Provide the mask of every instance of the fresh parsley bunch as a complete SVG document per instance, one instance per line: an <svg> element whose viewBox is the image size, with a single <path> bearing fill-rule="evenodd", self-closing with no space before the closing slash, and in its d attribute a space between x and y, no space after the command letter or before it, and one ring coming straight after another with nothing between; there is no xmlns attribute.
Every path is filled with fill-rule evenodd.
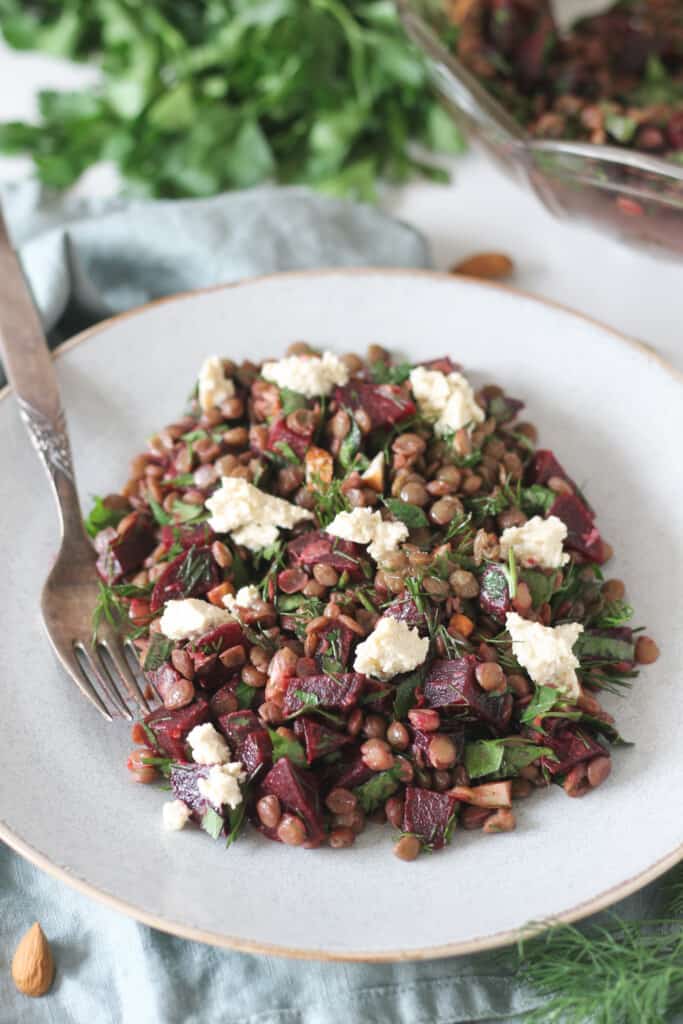
<svg viewBox="0 0 683 1024"><path fill-rule="evenodd" d="M146 0L145 4L119 0L0 0L0 29L9 44L95 64L103 73L102 87L67 93L45 91L39 94L39 124L17 122L0 125L0 151L31 154L42 182L58 188L70 186L87 167L101 160L113 160L135 193L150 196L201 197L270 180L307 183L330 193L373 199L377 177L401 182L417 172L442 180L446 175L419 152L459 152L463 143L451 120L431 95L423 60L404 35L391 0Z"/></svg>

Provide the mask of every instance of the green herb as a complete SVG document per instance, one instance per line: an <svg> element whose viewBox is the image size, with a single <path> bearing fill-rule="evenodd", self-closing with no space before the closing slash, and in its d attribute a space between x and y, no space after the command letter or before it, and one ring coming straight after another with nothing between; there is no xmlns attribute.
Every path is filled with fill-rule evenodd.
<svg viewBox="0 0 683 1024"><path fill-rule="evenodd" d="M322 482L319 476L315 474L312 479L314 503L313 510L319 525L323 529L331 523L339 512L350 511L350 505L341 489L342 481L335 478L329 484Z"/></svg>
<svg viewBox="0 0 683 1024"><path fill-rule="evenodd" d="M166 778L170 777L172 767L174 763L173 758L168 757L152 756L153 757L142 758L143 764L154 766Z"/></svg>
<svg viewBox="0 0 683 1024"><path fill-rule="evenodd" d="M428 520L423 510L418 506L403 501L397 498L382 499L385 505L396 519L402 522L410 528L418 528L428 526Z"/></svg>
<svg viewBox="0 0 683 1024"><path fill-rule="evenodd" d="M191 444L196 441L208 439L209 436L206 430L200 429L196 429L181 435L181 439Z"/></svg>
<svg viewBox="0 0 683 1024"><path fill-rule="evenodd" d="M498 489L490 494L472 498L465 498L465 506L472 512L477 523L490 516L496 516L506 509L510 504L509 498L502 489Z"/></svg>
<svg viewBox="0 0 683 1024"><path fill-rule="evenodd" d="M447 174L424 155L427 151L460 152L462 137L431 92L424 59L405 35L393 4L358 0L268 0L256 3L231 0L207 4L171 4L156 0L140 5L117 2L25 5L21 0L4 0L0 7L0 25L9 44L24 49L46 49L54 55L94 63L103 73L103 85L63 94L46 90L39 95L39 123L13 122L0 129L0 148L11 153L30 152L43 183L58 188L69 187L91 164L110 159L138 195L175 197L212 195L231 188L246 188L265 181L301 182L331 193L373 199L378 175L400 183L416 173L447 181Z"/></svg>
<svg viewBox="0 0 683 1024"><path fill-rule="evenodd" d="M165 486L184 487L191 487L194 483L194 476L192 473L188 473L169 479L164 479L160 482Z"/></svg>
<svg viewBox="0 0 683 1024"><path fill-rule="evenodd" d="M168 514L158 502L150 495L146 498L152 510L153 515L158 525L170 525L173 521L172 516Z"/></svg>
<svg viewBox="0 0 683 1024"><path fill-rule="evenodd" d="M528 487L520 489L518 506L526 513L531 515L536 514L546 515L556 500L557 496L553 491L539 484L534 484Z"/></svg>
<svg viewBox="0 0 683 1024"><path fill-rule="evenodd" d="M469 515L460 515L453 518L449 524L444 536L444 542L448 542L460 536L461 542L466 541L471 542L473 538L473 534L469 527L473 516Z"/></svg>
<svg viewBox="0 0 683 1024"><path fill-rule="evenodd" d="M414 672L402 679L396 688L393 707L394 717L398 722L406 718L409 710L414 706L414 698L416 689L422 684L422 676L420 672Z"/></svg>
<svg viewBox="0 0 683 1024"><path fill-rule="evenodd" d="M324 603L317 597L307 598L302 595L279 595L277 601L278 611L292 615L294 619L294 631L299 639L304 639L306 625L313 619L322 615Z"/></svg>
<svg viewBox="0 0 683 1024"><path fill-rule="evenodd" d="M626 625L632 618L634 613L633 608L624 602L618 600L606 603L602 609L592 621L591 625L597 628L612 628Z"/></svg>
<svg viewBox="0 0 683 1024"><path fill-rule="evenodd" d="M232 552L232 559L231 570L234 586L238 589L250 582L250 573L246 563L238 553L233 545Z"/></svg>
<svg viewBox="0 0 683 1024"><path fill-rule="evenodd" d="M675 104L683 98L683 87L673 80L667 68L658 55L651 53L648 57L643 80L640 86L631 94L634 103L646 106L655 106L661 104Z"/></svg>
<svg viewBox="0 0 683 1024"><path fill-rule="evenodd" d="M327 642L327 648L321 659L322 668L325 673L329 675L333 675L344 671L344 666L341 660L341 651L340 647L341 633L339 629L333 629L326 633L325 638Z"/></svg>
<svg viewBox="0 0 683 1024"><path fill-rule="evenodd" d="M283 440L275 442L274 447L288 463L299 466L301 465L301 460L289 443Z"/></svg>
<svg viewBox="0 0 683 1024"><path fill-rule="evenodd" d="M574 647L574 652L580 660L589 658L598 659L600 663L609 664L625 661L630 662L634 660L634 642L611 637L581 633ZM590 669L590 662L585 667Z"/></svg>
<svg viewBox="0 0 683 1024"><path fill-rule="evenodd" d="M373 603L369 595L361 588L359 588L354 591L354 595L367 611L377 614L378 610ZM341 583L341 577L340 579L340 585Z"/></svg>
<svg viewBox="0 0 683 1024"><path fill-rule="evenodd" d="M280 388L280 397L282 409L282 415L286 416L295 411L306 406L306 399L304 395L287 388Z"/></svg>
<svg viewBox="0 0 683 1024"><path fill-rule="evenodd" d="M211 836L214 840L218 838L223 830L224 824L223 818L211 806L207 808L201 819L200 824L201 828Z"/></svg>
<svg viewBox="0 0 683 1024"><path fill-rule="evenodd" d="M506 777L518 775L520 769L527 766L542 757L556 759L552 749L533 743L518 742L516 737L491 740L481 740L466 744L465 751L465 767L471 779L492 775Z"/></svg>
<svg viewBox="0 0 683 1024"><path fill-rule="evenodd" d="M398 789L402 771L401 766L397 765L385 771L377 773L370 779L354 790L356 796L361 807L366 814L371 813L384 803Z"/></svg>
<svg viewBox="0 0 683 1024"><path fill-rule="evenodd" d="M549 602L553 594L554 586L554 574L549 576L544 574L541 570L535 570L523 569L519 575L529 588L531 595L533 608L538 608L542 604Z"/></svg>
<svg viewBox="0 0 683 1024"><path fill-rule="evenodd" d="M283 757L287 757L293 764L304 767L306 764L306 758L303 746L296 740L284 737L274 730L267 729L272 743L272 755L274 763Z"/></svg>
<svg viewBox="0 0 683 1024"><path fill-rule="evenodd" d="M330 721L337 726L342 723L343 719L333 713L328 711L320 706L320 698L315 694L300 689L296 689L293 694L302 702L302 707L288 716L289 721L294 719L310 711L314 711Z"/></svg>
<svg viewBox="0 0 683 1024"><path fill-rule="evenodd" d="M531 701L524 710L521 716L521 722L525 724L530 724L538 717L543 717L554 709L557 703L562 700L561 696L555 688L541 685L535 688L536 689Z"/></svg>
<svg viewBox="0 0 683 1024"><path fill-rule="evenodd" d="M128 600L135 598L144 599L148 597L152 589L152 585L139 586L132 584L120 584L108 585L100 582L97 601L92 614L92 623L93 637L97 635L97 631L103 620L119 632L125 632L133 638L147 632L147 626L136 629L132 628L129 617L129 607Z"/></svg>
<svg viewBox="0 0 683 1024"><path fill-rule="evenodd" d="M316 694L301 690L295 690L294 694L306 707L317 707L320 703L320 699Z"/></svg>
<svg viewBox="0 0 683 1024"><path fill-rule="evenodd" d="M515 551L513 546L510 546L508 553L508 565L505 572L507 578L509 595L511 600L515 598L517 591L517 586L518 578Z"/></svg>
<svg viewBox="0 0 683 1024"><path fill-rule="evenodd" d="M240 681L235 688L234 692L240 709L248 709L252 707L258 693L258 689Z"/></svg>
<svg viewBox="0 0 683 1024"><path fill-rule="evenodd" d="M350 431L344 439L341 445L338 458L340 464L345 471L350 470L360 449L362 441L362 435L358 424L350 413L351 424Z"/></svg>
<svg viewBox="0 0 683 1024"><path fill-rule="evenodd" d="M620 143L626 144L632 140L637 130L637 122L632 118L615 114L608 114L604 120L604 125L607 133Z"/></svg>
<svg viewBox="0 0 683 1024"><path fill-rule="evenodd" d="M94 504L89 516L85 519L84 524L86 530L90 537L95 537L100 531L110 527L116 527L121 520L129 513L130 509L113 509L105 505L102 498L95 495L93 498Z"/></svg>
<svg viewBox="0 0 683 1024"><path fill-rule="evenodd" d="M373 381L377 384L390 384L399 385L405 382L409 378L412 368L412 364L406 362L392 365L379 360L372 364L370 370Z"/></svg>
<svg viewBox="0 0 683 1024"><path fill-rule="evenodd" d="M167 638L160 632L150 634L150 643L146 653L142 667L144 671L156 671L165 663L169 660L173 647L173 642Z"/></svg>
<svg viewBox="0 0 683 1024"><path fill-rule="evenodd" d="M248 796L248 787L243 787L243 798L239 805L235 808L230 808L228 816L228 826L226 838L226 849L230 847L238 837L243 829L246 819L246 812Z"/></svg>
<svg viewBox="0 0 683 1024"><path fill-rule="evenodd" d="M181 583L185 595L191 594L200 583L209 580L211 576L212 558L210 551L203 549L197 550L193 544L188 550L186 556L178 570L178 579Z"/></svg>
<svg viewBox="0 0 683 1024"><path fill-rule="evenodd" d="M173 518L177 521L182 523L193 522L197 523L198 521L208 519L208 514L204 506L185 502L176 498L173 504Z"/></svg>

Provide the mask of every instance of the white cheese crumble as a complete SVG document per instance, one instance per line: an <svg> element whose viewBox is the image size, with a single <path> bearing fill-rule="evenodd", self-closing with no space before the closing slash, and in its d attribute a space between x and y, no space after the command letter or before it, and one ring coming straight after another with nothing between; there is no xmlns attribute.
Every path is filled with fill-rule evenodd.
<svg viewBox="0 0 683 1024"><path fill-rule="evenodd" d="M294 355L274 362L266 362L261 369L262 377L281 388L286 388L310 398L329 395L334 387L345 385L349 378L349 371L345 364L333 353L327 351L321 356Z"/></svg>
<svg viewBox="0 0 683 1024"><path fill-rule="evenodd" d="M409 531L406 525L400 522L384 522L381 513L368 508L358 507L349 512L338 513L333 521L326 527L326 531L334 536L360 544L367 544L370 556L378 562L382 562L390 552L396 551L400 543L408 538Z"/></svg>
<svg viewBox="0 0 683 1024"><path fill-rule="evenodd" d="M204 503L211 514L208 525L217 533L230 533L235 542L255 551L268 546L278 539L278 528L290 528L303 519L312 519L314 515L310 511L262 491L243 478L222 477L221 486Z"/></svg>
<svg viewBox="0 0 683 1024"><path fill-rule="evenodd" d="M228 612L205 601L195 598L187 598L179 600L172 600L167 602L160 620L160 630L168 638L174 640L192 639L229 621L231 617Z"/></svg>
<svg viewBox="0 0 683 1024"><path fill-rule="evenodd" d="M550 627L524 619L516 613L511 612L506 615L506 627L512 640L513 653L519 664L527 670L534 683L556 688L561 694L570 700L576 700L581 692L575 669L580 665L572 650L584 627L579 623L568 623Z"/></svg>
<svg viewBox="0 0 683 1024"><path fill-rule="evenodd" d="M162 811L163 824L165 829L171 831L178 831L184 828L191 815L191 809L181 800L177 799L172 801L168 801L163 804Z"/></svg>
<svg viewBox="0 0 683 1024"><path fill-rule="evenodd" d="M514 550L515 555L523 567L559 568L569 561L570 555L563 552L563 543L567 536L567 527L559 518L554 515L544 519L536 515L521 526L505 528L500 539L500 552L503 559L507 559L510 549Z"/></svg>
<svg viewBox="0 0 683 1024"><path fill-rule="evenodd" d="M220 810L223 805L227 805L234 810L242 801L242 794L239 783L246 781L246 774L240 761L212 766L206 778L198 778L198 791L216 810Z"/></svg>
<svg viewBox="0 0 683 1024"><path fill-rule="evenodd" d="M235 595L227 594L223 597L223 604L229 610L231 614L235 615L237 608L253 608L260 600L260 592L256 586L250 584L240 588Z"/></svg>
<svg viewBox="0 0 683 1024"><path fill-rule="evenodd" d="M221 359L217 356L212 356L205 359L200 369L198 380L198 396L201 409L205 414L236 394L233 381L225 376Z"/></svg>
<svg viewBox="0 0 683 1024"><path fill-rule="evenodd" d="M187 740L189 744L194 762L198 764L219 764L229 761L230 751L225 739L215 728L211 723L204 723L196 726L188 733Z"/></svg>
<svg viewBox="0 0 683 1024"><path fill-rule="evenodd" d="M421 413L434 423L435 434L442 436L451 431L456 431L472 423L482 423L485 418L484 412L476 402L471 384L462 374L455 372L446 375L440 371L418 366L410 372L410 384Z"/></svg>
<svg viewBox="0 0 683 1024"><path fill-rule="evenodd" d="M388 680L401 673L412 670L425 661L429 647L429 639L420 637L418 630L401 621L388 617L380 619L372 633L361 643L357 646L354 667L356 672L372 676L381 680Z"/></svg>

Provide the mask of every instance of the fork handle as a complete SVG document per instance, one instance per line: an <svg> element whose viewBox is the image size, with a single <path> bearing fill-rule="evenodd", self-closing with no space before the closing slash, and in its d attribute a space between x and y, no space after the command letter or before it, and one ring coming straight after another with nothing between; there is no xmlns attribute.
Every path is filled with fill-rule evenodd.
<svg viewBox="0 0 683 1024"><path fill-rule="evenodd" d="M30 438L50 478L59 509L63 536L73 530L83 535L82 516L76 488L70 445L53 359L50 354L40 320L18 258L12 247L4 219L0 209L0 348L8 378L15 392L21 416Z"/></svg>

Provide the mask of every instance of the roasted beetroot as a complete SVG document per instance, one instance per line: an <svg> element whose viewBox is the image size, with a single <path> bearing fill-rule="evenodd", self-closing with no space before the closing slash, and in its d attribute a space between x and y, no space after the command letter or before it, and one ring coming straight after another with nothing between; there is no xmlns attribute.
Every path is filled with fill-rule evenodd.
<svg viewBox="0 0 683 1024"><path fill-rule="evenodd" d="M316 655L317 660L324 672L325 662L331 660L338 664L341 669L346 670L350 662L352 647L361 637L345 623L338 620L330 618L325 625L317 632L320 639Z"/></svg>
<svg viewBox="0 0 683 1024"><path fill-rule="evenodd" d="M499 622L504 623L506 614L511 608L508 582L506 574L500 566L490 564L485 567L479 582L479 588L478 603L484 613L489 615Z"/></svg>
<svg viewBox="0 0 683 1024"><path fill-rule="evenodd" d="M557 760L544 757L541 762L551 775L564 775L579 763L589 761L598 756L608 756L608 751L596 740L584 731L570 726L552 734L544 734L542 738L543 745L550 747L553 751Z"/></svg>
<svg viewBox="0 0 683 1024"><path fill-rule="evenodd" d="M582 555L587 559L600 564L605 561L605 557L602 539L599 531L594 522L594 517L582 500L575 495L558 495L550 509L550 515L554 515L564 522L567 528L566 546Z"/></svg>
<svg viewBox="0 0 683 1024"><path fill-rule="evenodd" d="M315 760L337 750L351 741L349 734L336 731L318 723L307 717L303 717L296 722L295 731L298 736L303 739L306 753L306 759L309 764Z"/></svg>
<svg viewBox="0 0 683 1024"><path fill-rule="evenodd" d="M476 680L475 671L478 660L472 655L467 655L461 658L452 660L438 660L433 663L425 679L423 690L426 706L434 708L442 708L456 713L462 718L479 720L496 732L502 733L509 724L512 710L513 700L512 695L493 696L482 690Z"/></svg>
<svg viewBox="0 0 683 1024"><path fill-rule="evenodd" d="M287 681L283 706L283 710L286 715L291 715L309 703L313 706L318 706L330 710L347 711L356 706L364 687L365 676L357 673L347 673L334 676L328 675L321 675L291 678ZM309 696L309 701L297 695L302 693Z"/></svg>
<svg viewBox="0 0 683 1024"><path fill-rule="evenodd" d="M288 544L288 551L291 562L295 565L312 566L319 564L329 565L340 572L346 571L353 580L362 577L362 570L359 564L359 559L364 553L364 549L357 544L337 538L323 531L312 531L303 534Z"/></svg>
<svg viewBox="0 0 683 1024"><path fill-rule="evenodd" d="M284 811L296 814L306 826L307 838L306 847L317 847L324 838L323 822L316 779L310 772L295 767L287 757L281 757L264 778L259 789L259 796L273 795L277 796ZM272 839L278 839L275 830L269 829L262 825L261 830Z"/></svg>
<svg viewBox="0 0 683 1024"><path fill-rule="evenodd" d="M405 792L403 827L404 832L416 835L425 846L434 849L441 849L450 839L449 833L453 827L457 800L447 793L440 793L413 786L407 786Z"/></svg>
<svg viewBox="0 0 683 1024"><path fill-rule="evenodd" d="M98 573L105 583L110 584L118 583L127 574L139 569L156 544L152 521L148 516L140 513L133 513L129 522L128 527L122 535L112 528L102 531L96 539L95 545L99 553L96 565Z"/></svg>
<svg viewBox="0 0 683 1024"><path fill-rule="evenodd" d="M415 413L416 408L414 403L399 386L388 384L375 384L354 377L347 385L336 390L335 399L340 405L352 410L361 409L369 416L373 429L390 426Z"/></svg>
<svg viewBox="0 0 683 1024"><path fill-rule="evenodd" d="M210 721L211 716L209 703L202 698L198 698L191 704L178 710L172 711L161 708L154 711L145 717L144 721L149 730L153 733L157 748L164 753L176 760L186 760L186 738L188 734L195 726Z"/></svg>
<svg viewBox="0 0 683 1024"><path fill-rule="evenodd" d="M219 568L212 555L210 547L191 547L172 560L157 582L152 593L150 605L152 611L156 611L168 601L200 596L206 593L218 583L220 578Z"/></svg>
<svg viewBox="0 0 683 1024"><path fill-rule="evenodd" d="M281 454L291 448L299 458L303 458L312 441L314 429L314 423L311 419L310 429L305 432L295 432L287 427L285 418L283 417L274 421L269 429L266 450Z"/></svg>
<svg viewBox="0 0 683 1024"><path fill-rule="evenodd" d="M178 543L184 550L193 547L202 547L210 544L215 537L213 532L207 523L202 523L197 526L164 525L161 530L161 542L167 550Z"/></svg>
<svg viewBox="0 0 683 1024"><path fill-rule="evenodd" d="M209 806L206 798L201 795L198 788L199 779L208 777L210 766L184 762L172 765L169 779L174 798L181 800L192 810L194 819L199 821Z"/></svg>
<svg viewBox="0 0 683 1024"><path fill-rule="evenodd" d="M408 626L417 628L423 635L427 629L427 619L424 613L419 610L413 598L409 597L402 597L393 601L383 612L382 618L390 617L396 620L405 622Z"/></svg>
<svg viewBox="0 0 683 1024"><path fill-rule="evenodd" d="M357 754L340 762L338 766L335 766L331 774L335 786L341 788L352 790L361 785L372 777L373 773L367 766L363 760L361 755Z"/></svg>

